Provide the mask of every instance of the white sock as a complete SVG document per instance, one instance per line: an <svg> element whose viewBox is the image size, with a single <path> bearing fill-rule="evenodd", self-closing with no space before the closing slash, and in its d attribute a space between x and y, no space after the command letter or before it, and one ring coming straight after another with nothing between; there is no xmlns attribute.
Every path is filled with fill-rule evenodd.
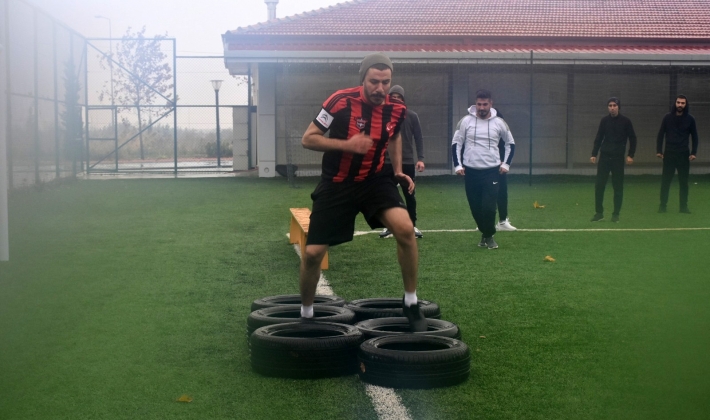
<svg viewBox="0 0 710 420"><path fill-rule="evenodd" d="M301 305L301 317L306 318L313 318L314 314L313 308L313 304L309 306Z"/></svg>
<svg viewBox="0 0 710 420"><path fill-rule="evenodd" d="M411 293L405 291L404 298L404 305L408 307L412 305L416 305L418 302L416 291Z"/></svg>

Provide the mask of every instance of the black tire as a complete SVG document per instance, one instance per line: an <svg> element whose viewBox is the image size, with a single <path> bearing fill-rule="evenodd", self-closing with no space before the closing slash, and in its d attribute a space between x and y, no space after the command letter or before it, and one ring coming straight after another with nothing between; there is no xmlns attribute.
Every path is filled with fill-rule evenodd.
<svg viewBox="0 0 710 420"><path fill-rule="evenodd" d="M300 305L281 305L268 308L259 309L249 314L247 321L247 335L250 335L258 328L269 325L295 322L300 320ZM339 323L346 324L354 324L356 319L355 315L351 310L339 307L331 306L314 306L314 321Z"/></svg>
<svg viewBox="0 0 710 420"><path fill-rule="evenodd" d="M251 363L254 371L265 376L296 378L316 378L342 376L356 373L358 369L357 355L359 344L362 340L362 334L355 326L343 324L319 322L315 321L278 324L262 327L254 331L250 338Z"/></svg>
<svg viewBox="0 0 710 420"><path fill-rule="evenodd" d="M407 318L403 317L391 317L387 318L378 318L361 321L355 324L363 334L365 339L383 336L409 334L420 334L433 335L459 339L461 338L460 330L456 324L447 321L436 319L427 319L428 331L422 332L412 333Z"/></svg>
<svg viewBox="0 0 710 420"><path fill-rule="evenodd" d="M297 294L293 294L291 295L280 295L270 296L254 300L251 306L251 311L268 307L284 305L301 305L301 297ZM343 307L345 303L344 299L338 296L320 295L315 295L314 305L325 305L330 306Z"/></svg>
<svg viewBox="0 0 710 420"><path fill-rule="evenodd" d="M358 321L370 319L392 317L403 317L402 304L402 298L371 298L365 299L354 300L346 304L345 308L352 310L356 315ZM419 300L420 307L425 317L428 318L439 319L441 315L439 306L434 302L423 300Z"/></svg>
<svg viewBox="0 0 710 420"><path fill-rule="evenodd" d="M429 335L409 334L378 337L364 341L360 346L358 357L360 364L359 377L365 382L380 386L392 388L411 388L418 389L439 387L455 385L464 382L470 374L470 350L466 344L456 339Z"/></svg>

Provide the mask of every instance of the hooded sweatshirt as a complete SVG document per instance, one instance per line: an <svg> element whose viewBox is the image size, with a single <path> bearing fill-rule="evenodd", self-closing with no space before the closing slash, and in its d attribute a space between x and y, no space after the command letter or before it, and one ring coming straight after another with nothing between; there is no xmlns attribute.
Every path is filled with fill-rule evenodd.
<svg viewBox="0 0 710 420"><path fill-rule="evenodd" d="M690 152L691 155L696 155L698 146L698 137L695 119L689 113L689 102L685 108L682 115L676 115L676 110L675 106L671 106L671 112L665 115L662 121L662 124L657 137L657 153L664 153L663 148L663 141L665 136L665 152L688 152L688 138L692 136L692 148Z"/></svg>
<svg viewBox="0 0 710 420"><path fill-rule="evenodd" d="M456 172L465 166L476 169L487 169L500 166L508 170L513 159L515 145L513 137L507 124L502 118L498 117L495 109L491 108L489 117L485 119L479 118L476 113L476 108L474 104L468 110L469 114L460 120L452 141L452 155ZM499 152L498 145L502 139L505 151L502 163Z"/></svg>

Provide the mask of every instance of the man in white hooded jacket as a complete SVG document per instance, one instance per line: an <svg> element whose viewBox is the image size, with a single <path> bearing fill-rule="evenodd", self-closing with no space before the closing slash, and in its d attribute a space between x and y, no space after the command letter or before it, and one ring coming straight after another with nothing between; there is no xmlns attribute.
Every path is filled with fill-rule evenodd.
<svg viewBox="0 0 710 420"><path fill-rule="evenodd" d="M465 176L465 189L471 212L482 236L478 246L496 250L498 246L493 237L496 231L495 225L496 207L498 192L499 174L508 172L514 153L514 139L506 122L497 116L496 110L492 108L493 103L491 93L486 90L479 90L476 95L476 104L468 108L469 114L460 120L452 141L452 153L456 174ZM505 152L503 162L501 162L498 144L501 139L504 143Z"/></svg>

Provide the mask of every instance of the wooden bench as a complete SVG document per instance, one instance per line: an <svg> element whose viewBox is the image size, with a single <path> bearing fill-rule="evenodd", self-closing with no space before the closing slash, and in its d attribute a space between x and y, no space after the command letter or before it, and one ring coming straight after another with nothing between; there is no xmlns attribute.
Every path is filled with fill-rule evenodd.
<svg viewBox="0 0 710 420"><path fill-rule="evenodd" d="M289 233L289 243L292 244L298 243L300 247L302 259L305 254L306 241L310 222L311 211L307 208L290 208L291 215ZM328 252L326 252L321 264L321 269L328 269Z"/></svg>

